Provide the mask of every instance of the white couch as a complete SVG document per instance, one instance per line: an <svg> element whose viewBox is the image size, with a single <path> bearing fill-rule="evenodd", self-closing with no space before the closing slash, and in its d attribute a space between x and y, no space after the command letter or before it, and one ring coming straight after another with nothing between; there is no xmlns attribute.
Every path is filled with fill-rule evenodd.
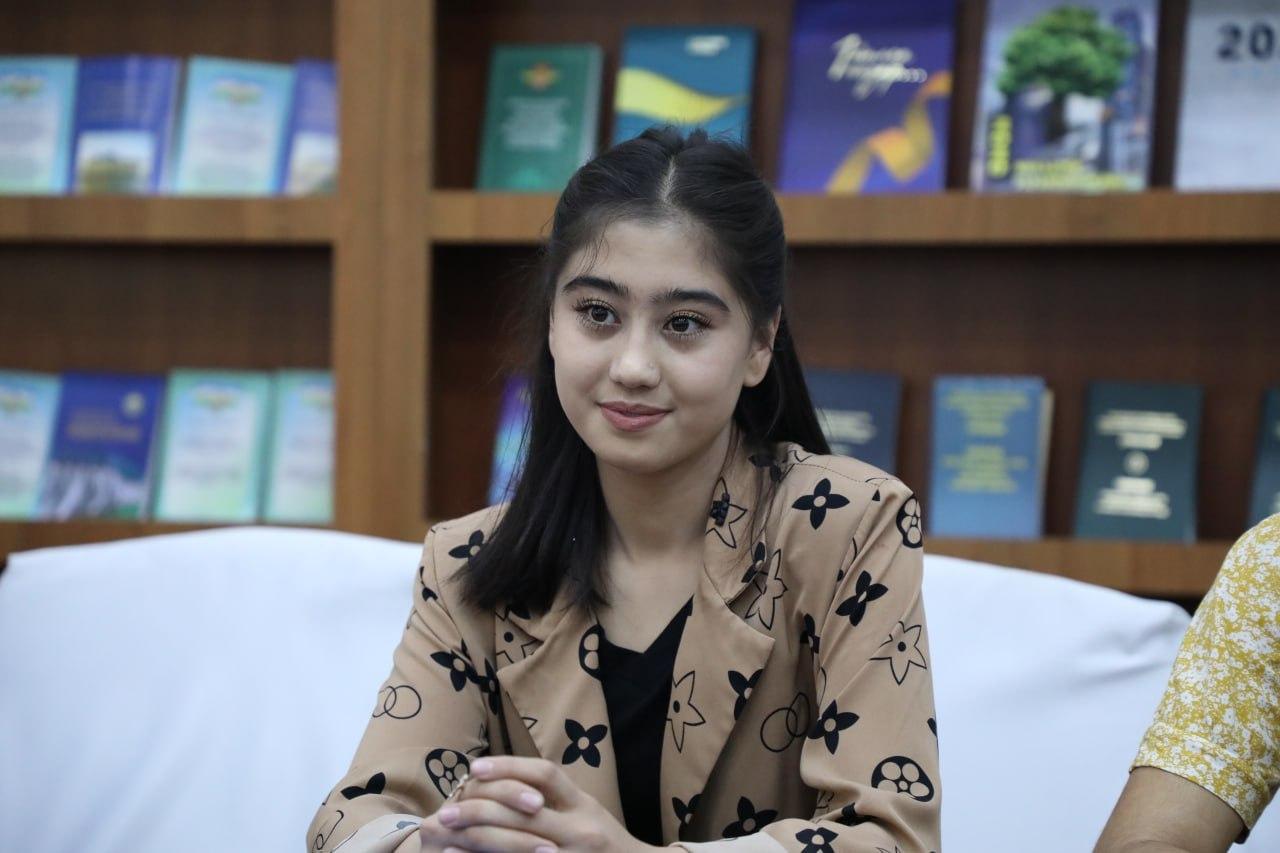
<svg viewBox="0 0 1280 853"><path fill-rule="evenodd" d="M246 527L13 554L0 583L0 850L9 853L278 853L301 850L306 826L327 789L345 771L408 613L420 546L334 532ZM1127 766L1161 691L1187 618L1179 608L1057 578L928 555L925 581L944 779L944 843L950 853L1088 852L1125 780ZM1280 835L1265 817L1249 842L1252 849L1280 850Z"/></svg>

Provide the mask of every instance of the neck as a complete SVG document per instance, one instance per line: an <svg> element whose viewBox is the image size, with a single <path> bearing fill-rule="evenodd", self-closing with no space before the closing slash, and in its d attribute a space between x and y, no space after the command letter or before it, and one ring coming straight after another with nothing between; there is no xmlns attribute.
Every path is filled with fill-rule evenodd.
<svg viewBox="0 0 1280 853"><path fill-rule="evenodd" d="M732 423L700 454L659 472L637 474L598 462L598 472L609 519L608 547L626 563L636 564L688 553L690 548L701 549L701 541L705 534L712 492L728 452L732 431Z"/></svg>

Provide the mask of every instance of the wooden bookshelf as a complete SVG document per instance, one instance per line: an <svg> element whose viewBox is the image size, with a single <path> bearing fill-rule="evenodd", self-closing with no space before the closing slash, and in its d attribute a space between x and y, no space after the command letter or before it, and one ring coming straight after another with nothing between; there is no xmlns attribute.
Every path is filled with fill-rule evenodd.
<svg viewBox="0 0 1280 853"><path fill-rule="evenodd" d="M334 236L334 204L331 198L190 198L111 196L65 197L0 197L0 243L218 244L253 246L329 246Z"/></svg>
<svg viewBox="0 0 1280 853"><path fill-rule="evenodd" d="M1080 245L1239 244L1280 242L1280 193L1189 194L1163 190L1110 196L1069 194L983 195L961 190L929 195L845 197L783 194L779 198L789 242L793 247L886 245L923 246ZM440 245L532 245L546 237L556 199L555 195L439 190L429 195L427 220L428 238Z"/></svg>

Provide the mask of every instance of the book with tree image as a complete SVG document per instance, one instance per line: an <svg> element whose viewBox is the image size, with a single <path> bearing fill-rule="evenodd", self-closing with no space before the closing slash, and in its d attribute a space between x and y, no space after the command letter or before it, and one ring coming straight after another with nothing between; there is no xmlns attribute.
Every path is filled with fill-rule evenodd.
<svg viewBox="0 0 1280 853"><path fill-rule="evenodd" d="M972 189L997 192L1036 191L1100 192L1141 190L1147 186L1151 143L1151 119L1154 89L1157 0L1091 0L1065 3L1060 0L991 0L984 42L971 167Z"/></svg>
<svg viewBox="0 0 1280 853"><path fill-rule="evenodd" d="M182 64L176 57L135 55L82 58L79 65L70 186L75 193L98 193L148 194L159 192L168 163Z"/></svg>

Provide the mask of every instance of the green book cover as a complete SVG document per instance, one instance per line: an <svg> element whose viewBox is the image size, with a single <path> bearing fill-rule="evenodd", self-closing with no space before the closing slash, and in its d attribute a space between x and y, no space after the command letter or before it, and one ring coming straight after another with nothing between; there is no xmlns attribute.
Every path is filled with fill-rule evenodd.
<svg viewBox="0 0 1280 853"><path fill-rule="evenodd" d="M333 512L333 472L334 390L332 373L328 371L283 370L276 373L273 415L269 441L263 517L265 521L278 523L331 524Z"/></svg>
<svg viewBox="0 0 1280 853"><path fill-rule="evenodd" d="M270 409L271 377L267 373L247 371L222 372L178 369L170 373L161 447L161 471L154 512L156 520L187 522L252 522L258 517L263 465L262 460Z"/></svg>
<svg viewBox="0 0 1280 853"><path fill-rule="evenodd" d="M480 189L537 192L562 190L573 172L595 153L600 99L602 51L596 44L529 44L525 45L496 45L491 59L477 182Z"/></svg>

